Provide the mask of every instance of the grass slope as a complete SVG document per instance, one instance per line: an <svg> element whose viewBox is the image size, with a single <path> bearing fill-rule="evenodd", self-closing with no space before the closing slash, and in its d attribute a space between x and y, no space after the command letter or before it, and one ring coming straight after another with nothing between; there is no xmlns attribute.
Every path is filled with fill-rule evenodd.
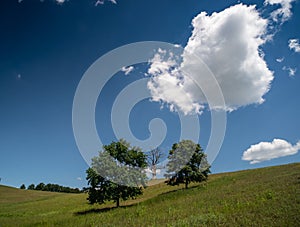
<svg viewBox="0 0 300 227"><path fill-rule="evenodd" d="M163 183L151 186L146 189L143 196L135 200L122 202L122 207L115 209L114 204L98 205L89 205L86 200L87 194L69 194L33 191L23 190L0 186L0 226L131 226L250 226L300 226L300 163L281 166L211 175L208 182L203 184L194 184L186 191L181 186L177 187L167 186Z"/></svg>

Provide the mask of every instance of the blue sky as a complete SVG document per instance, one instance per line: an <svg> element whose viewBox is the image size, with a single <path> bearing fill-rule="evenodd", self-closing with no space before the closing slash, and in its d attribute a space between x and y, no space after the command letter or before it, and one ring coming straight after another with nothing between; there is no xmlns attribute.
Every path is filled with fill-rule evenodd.
<svg viewBox="0 0 300 227"><path fill-rule="evenodd" d="M1 0L0 7L0 169L1 184L16 186L40 182L53 183L74 187L86 187L85 174L88 165L83 158L74 138L72 123L72 109L74 96L79 83L88 68L99 58L115 48L135 42L148 41L161 41L180 45L187 53L183 58L184 65L176 66L180 70L190 69L194 73L196 65L189 61L188 49L204 59L215 75L222 89L226 104L227 123L224 141L217 157L212 164L213 173L276 165L300 161L299 146L300 110L299 104L300 86L300 52L299 39L300 1L279 0L259 1L209 1L185 0L144 1L124 0L98 2L94 0L71 0L59 3L53 0L36 1L32 0ZM127 75L121 70L108 81L99 96L96 107L95 118L98 134L103 144L107 144L116 139L111 124L111 110L114 100L123 88L141 78L149 79L148 87L154 101L144 100L134 106L130 114L129 123L133 133L139 140L145 140L149 136L148 125L152 118L161 118L167 126L167 136L160 146L166 153L174 142L178 142L180 134L180 123L177 111L184 111L188 114L196 114L200 122L200 135L199 142L205 150L211 132L211 113L204 98L185 83L182 90L192 98L178 101L182 91L178 87L162 83L165 78L178 79L170 69L165 72L159 68L165 65L175 68L170 64L170 59L152 59L147 64L136 64ZM248 53L243 62L237 63L230 60L241 55L244 50ZM241 65L247 62L252 62L245 72L241 73ZM262 23L254 27L250 27L252 21ZM217 47L224 56L213 51ZM154 73L155 66L160 69L160 73ZM214 34L224 34L224 39ZM257 5L251 11L249 5ZM230 20L236 17L244 20ZM260 45L257 36L262 39ZM259 63L266 63L259 68ZM225 69L228 64L229 74ZM191 40L192 34L197 38ZM250 26L245 32L245 26ZM248 44L240 46L236 44Z"/></svg>

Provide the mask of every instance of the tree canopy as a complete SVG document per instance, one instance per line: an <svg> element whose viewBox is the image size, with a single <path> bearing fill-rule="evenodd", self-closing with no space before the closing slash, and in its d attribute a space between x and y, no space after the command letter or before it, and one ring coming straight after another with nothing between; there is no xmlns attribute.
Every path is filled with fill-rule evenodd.
<svg viewBox="0 0 300 227"><path fill-rule="evenodd" d="M34 184L30 184L27 189L30 190L34 190L35 189L35 185Z"/></svg>
<svg viewBox="0 0 300 227"><path fill-rule="evenodd" d="M56 184L52 184L50 183L46 184L42 182L35 186L34 184L30 184L27 189L30 190L35 190L46 191L55 192L72 193L79 193L81 192L80 189L76 188L72 188L64 186L63 186Z"/></svg>
<svg viewBox="0 0 300 227"><path fill-rule="evenodd" d="M103 203L111 200L116 202L117 208L120 204L120 199L125 200L131 198L135 198L143 193L143 187L145 187L146 180L146 176L143 169L147 166L146 155L137 147L132 147L125 140L122 140L103 146L103 151L99 152L99 155L92 159L92 168L90 168L86 171L88 183L90 186L88 190L88 199L90 203Z"/></svg>
<svg viewBox="0 0 300 227"><path fill-rule="evenodd" d="M201 182L206 180L210 171L210 166L207 160L206 155L201 148L200 144L196 144L190 140L182 140L181 142L173 144L172 148L169 152L169 156L168 157L169 161L167 165L167 171L165 176L170 179L166 182L170 185L174 185L185 184L185 188L188 188L188 185L192 182Z"/></svg>

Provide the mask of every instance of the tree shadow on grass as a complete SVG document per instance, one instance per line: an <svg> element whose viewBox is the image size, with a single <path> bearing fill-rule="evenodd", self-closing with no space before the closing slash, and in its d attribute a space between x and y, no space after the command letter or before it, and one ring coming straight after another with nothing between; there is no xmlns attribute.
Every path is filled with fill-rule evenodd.
<svg viewBox="0 0 300 227"><path fill-rule="evenodd" d="M167 192L165 192L158 194L155 196L148 199L131 204L126 205L122 205L118 207L114 206L99 208L93 208L81 211L74 212L74 215L78 216L82 215L86 215L96 213L103 213L111 211L117 209L122 209L130 207L133 207L148 200L154 199L154 198L169 194L175 193L179 191L187 191L190 189L197 188L203 186L203 185L199 184L201 185L190 185L188 189L182 188L177 188L181 186L174 186L173 185L174 189Z"/></svg>
<svg viewBox="0 0 300 227"><path fill-rule="evenodd" d="M158 196L170 194L175 193L180 191L184 191L183 192L191 190L195 188L204 188L204 185L202 184L197 184L195 185L190 185L187 189L183 187L180 186L182 185L177 185L171 186L169 187L174 187L174 189L169 191L158 194L156 197Z"/></svg>
<svg viewBox="0 0 300 227"><path fill-rule="evenodd" d="M78 211L74 213L75 216L86 215L94 213L103 213L111 211L115 209L123 209L129 207L135 206L138 204L130 204L128 205L124 205L117 207L109 207L97 208L87 209L89 210Z"/></svg>

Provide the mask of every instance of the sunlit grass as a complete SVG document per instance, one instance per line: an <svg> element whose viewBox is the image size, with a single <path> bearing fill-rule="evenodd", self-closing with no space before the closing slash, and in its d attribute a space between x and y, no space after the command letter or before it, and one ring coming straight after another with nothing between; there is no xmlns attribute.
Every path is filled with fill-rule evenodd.
<svg viewBox="0 0 300 227"><path fill-rule="evenodd" d="M121 207L116 210L111 202L104 205L89 205L86 200L87 194L69 194L21 190L0 186L0 226L121 226L214 226L218 225L227 226L300 226L300 163L231 173L211 175L206 183L190 185L190 189L184 191L183 186L175 187L168 186L162 183L151 186L144 190L144 195L135 200L121 202Z"/></svg>

